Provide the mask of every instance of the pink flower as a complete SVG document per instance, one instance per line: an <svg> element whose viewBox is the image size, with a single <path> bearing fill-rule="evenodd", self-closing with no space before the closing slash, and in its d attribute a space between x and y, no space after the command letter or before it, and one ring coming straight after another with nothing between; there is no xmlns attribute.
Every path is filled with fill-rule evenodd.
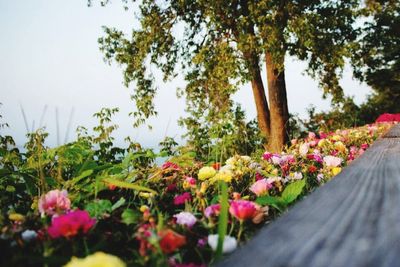
<svg viewBox="0 0 400 267"><path fill-rule="evenodd" d="M71 237L76 235L80 233L80 232L85 234L92 228L95 223L95 219L90 218L89 212L82 210L76 210L53 218L51 225L47 230L49 235L53 238L66 237Z"/></svg>
<svg viewBox="0 0 400 267"><path fill-rule="evenodd" d="M316 138L316 134L313 132L309 132L308 137L308 139L312 139L311 140Z"/></svg>
<svg viewBox="0 0 400 267"><path fill-rule="evenodd" d="M266 160L270 160L272 158L273 154L269 152L265 152L263 155L263 159Z"/></svg>
<svg viewBox="0 0 400 267"><path fill-rule="evenodd" d="M197 220L195 216L192 213L188 212L181 212L173 216L176 220L177 224L186 226L190 228L195 224Z"/></svg>
<svg viewBox="0 0 400 267"><path fill-rule="evenodd" d="M161 168L164 170L167 169L175 170L179 171L180 169L178 165L169 161L168 161L164 163Z"/></svg>
<svg viewBox="0 0 400 267"><path fill-rule="evenodd" d="M369 146L369 144L365 143L361 145L361 149L366 150Z"/></svg>
<svg viewBox="0 0 400 267"><path fill-rule="evenodd" d="M66 190L51 190L46 194L41 196L41 197L38 204L39 210L42 215L46 214L49 215L59 214L65 211L68 211L71 207L71 203L68 197L67 196L68 194Z"/></svg>
<svg viewBox="0 0 400 267"><path fill-rule="evenodd" d="M186 200L188 202L190 202L192 198L190 193L186 192L182 194L175 197L174 200L174 205L181 205L185 204Z"/></svg>
<svg viewBox="0 0 400 267"><path fill-rule="evenodd" d="M239 220L242 221L253 218L257 213L258 207L255 203L250 201L244 200L231 201L229 210L230 214Z"/></svg>
<svg viewBox="0 0 400 267"><path fill-rule="evenodd" d="M338 157L332 156L325 156L323 159L323 160L327 167L335 167L339 166L342 162L342 159Z"/></svg>
<svg viewBox="0 0 400 267"><path fill-rule="evenodd" d="M218 216L220 212L220 204L214 204L209 206L205 209L204 214L207 218L210 218L212 216Z"/></svg>
<svg viewBox="0 0 400 267"><path fill-rule="evenodd" d="M257 181L250 187L250 191L251 191L257 195L258 196L265 194L267 191L273 187L272 183L267 180L268 179L263 178L263 179Z"/></svg>
<svg viewBox="0 0 400 267"><path fill-rule="evenodd" d="M185 177L186 182L191 186L195 186L196 184L196 179L192 177L186 176L188 177Z"/></svg>

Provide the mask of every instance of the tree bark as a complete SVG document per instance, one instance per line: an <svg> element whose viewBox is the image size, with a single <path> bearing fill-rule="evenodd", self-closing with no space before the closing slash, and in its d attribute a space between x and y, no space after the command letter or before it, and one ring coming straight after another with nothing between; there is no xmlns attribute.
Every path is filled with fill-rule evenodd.
<svg viewBox="0 0 400 267"><path fill-rule="evenodd" d="M251 84L255 102L256 106L257 116L258 123L261 134L267 139L270 135L270 113L264 87L261 76L260 71L255 71L252 76Z"/></svg>
<svg viewBox="0 0 400 267"><path fill-rule="evenodd" d="M268 139L270 135L270 112L261 75L261 70L259 64L259 60L256 54L248 53L244 53L245 58L249 65L249 69L251 77L251 84L257 112L257 119L260 131L263 136Z"/></svg>
<svg viewBox="0 0 400 267"><path fill-rule="evenodd" d="M267 70L268 90L269 101L270 111L269 109L270 117L270 132L268 140L268 149L272 152L278 152L282 151L283 146L287 143L288 139L288 125L289 115L287 101L287 97L285 81L284 69L283 67L279 68L278 64L275 63L270 53L268 51L266 54L266 66Z"/></svg>

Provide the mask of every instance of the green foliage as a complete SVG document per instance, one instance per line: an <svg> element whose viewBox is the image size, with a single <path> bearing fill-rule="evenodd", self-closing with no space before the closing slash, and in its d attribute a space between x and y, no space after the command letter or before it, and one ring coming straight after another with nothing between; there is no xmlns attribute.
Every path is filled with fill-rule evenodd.
<svg viewBox="0 0 400 267"><path fill-rule="evenodd" d="M353 48L352 61L355 76L362 81L364 81L373 88L374 92L369 97L366 102L360 106L360 123L369 123L373 121L382 113L400 113L400 108L399 104L400 100L400 34L399 26L400 22L400 5L399 1L387 1L369 0L361 11L364 21L361 27L363 33Z"/></svg>
<svg viewBox="0 0 400 267"><path fill-rule="evenodd" d="M136 223L140 218L141 214L131 209L126 209L122 212L121 216L122 222L128 225Z"/></svg>
<svg viewBox="0 0 400 267"><path fill-rule="evenodd" d="M258 197L255 202L261 205L270 205L281 211L285 210L287 207L289 205L297 199L301 194L306 184L306 181L307 180L303 179L292 183L288 185L282 193L281 196L272 196L266 195L267 196Z"/></svg>
<svg viewBox="0 0 400 267"><path fill-rule="evenodd" d="M242 138L247 126L251 129L252 125L233 125L237 121L238 111L231 97L241 85L254 79L255 74L260 75L260 63L266 61L265 54L271 55L272 61L278 72L283 71L285 56L290 55L308 62L308 73L319 80L325 96L331 94L336 103L344 97L339 82L340 74L345 62L345 58L350 56L349 47L358 34L353 27L357 13L355 11L360 2L356 0L331 1L182 1L142 1L138 3L139 11L137 16L139 24L128 36L118 29L105 27L105 36L99 39L100 48L108 64L114 61L122 66L126 87L133 83L135 87L132 97L136 104L137 110L133 113L135 127L157 113L153 102L157 89L151 68L158 68L163 74L164 81L173 79L180 74L186 81L185 87L178 90L178 95L186 98L186 111L190 115L180 121L188 130L187 137L200 157L210 156L223 158L227 151L212 151L214 143L222 143L222 148L236 151L243 147L236 135L238 127ZM104 5L109 1L99 1ZM276 103L283 106L287 103ZM267 106L261 108L268 110Z"/></svg>

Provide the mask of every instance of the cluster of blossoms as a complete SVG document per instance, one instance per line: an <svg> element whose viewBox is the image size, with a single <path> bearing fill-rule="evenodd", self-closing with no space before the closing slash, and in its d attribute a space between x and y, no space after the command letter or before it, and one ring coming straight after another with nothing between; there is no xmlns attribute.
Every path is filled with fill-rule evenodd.
<svg viewBox="0 0 400 267"><path fill-rule="evenodd" d="M152 190L135 189L135 194L128 193L126 189L133 188L116 185L99 189L102 200L107 200L110 204L90 209L85 205L94 200L70 201L66 190L51 190L39 198L37 217L42 217L42 224L40 229L21 231L20 235L25 243L33 239L45 239L49 242L74 242L81 237L92 241L93 247L92 253L96 251L99 237L92 237L96 234L102 238L103 243L111 242L115 239L121 242L121 253L116 249L110 249L116 256L101 252L97 252L84 258L73 257L66 267L100 266L126 266L122 259L128 264L147 266L166 265L174 267L202 267L211 261L218 244L218 226L220 213L228 216L227 225L228 231L225 236L222 249L225 254L235 250L239 243L247 239L265 220L271 220L281 211L280 206L262 203L261 199L273 199L288 204L282 200L286 189L297 183L307 184L299 194L307 194L306 190L312 190L341 172L344 167L363 153L379 135L387 129L389 125L370 125L365 127L326 133L309 133L306 138L292 140L291 145L281 153L274 153L267 151L254 157L236 155L223 162L203 163L193 161L186 165L173 158L159 167L154 167L150 173L140 174L139 185ZM228 185L228 208L222 212L221 193L219 185L223 182ZM13 213L8 216L15 227L22 227L26 218L19 214ZM137 254L132 260L125 255L132 255L133 250ZM126 184L134 175L128 172ZM168 261L160 263L160 258Z"/></svg>

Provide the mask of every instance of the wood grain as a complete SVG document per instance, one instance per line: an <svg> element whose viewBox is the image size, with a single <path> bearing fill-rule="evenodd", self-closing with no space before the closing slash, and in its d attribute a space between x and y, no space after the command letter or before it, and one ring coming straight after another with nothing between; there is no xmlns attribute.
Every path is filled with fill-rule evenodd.
<svg viewBox="0 0 400 267"><path fill-rule="evenodd" d="M400 137L400 125L395 125L384 138L378 139L361 157L356 160L331 181L318 189L292 208L284 215L269 225L261 229L253 239L216 265L221 266L272 266L276 267L303 266L399 266L400 246Z"/></svg>

